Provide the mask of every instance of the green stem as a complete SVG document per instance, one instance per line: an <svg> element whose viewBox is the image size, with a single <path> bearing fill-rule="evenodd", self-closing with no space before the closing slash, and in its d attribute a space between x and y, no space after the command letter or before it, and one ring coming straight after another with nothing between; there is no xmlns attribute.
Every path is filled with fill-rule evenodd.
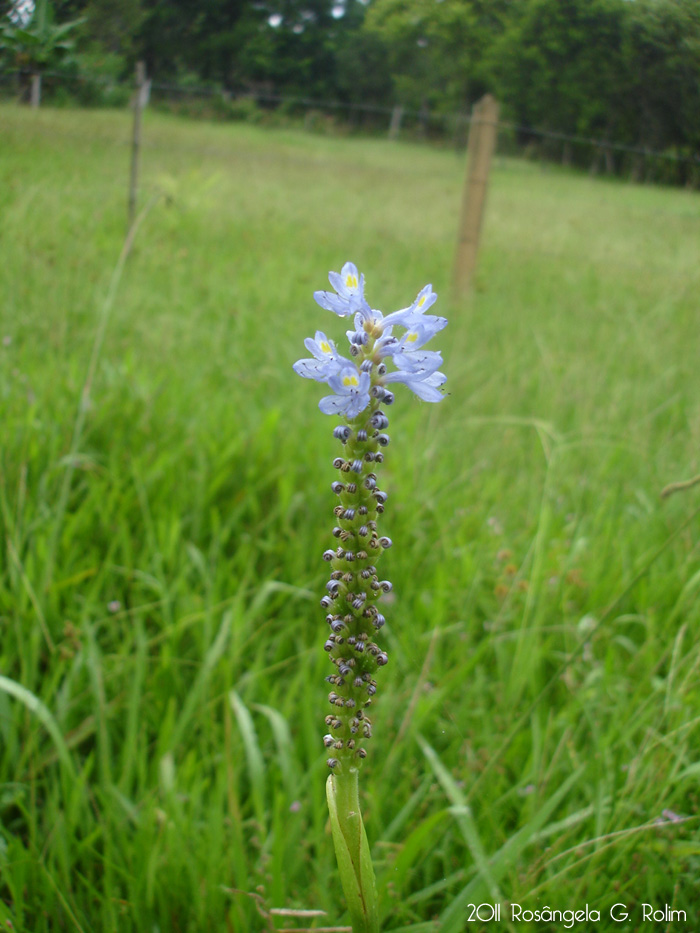
<svg viewBox="0 0 700 933"><path fill-rule="evenodd" d="M360 809L358 787L358 769L345 767L328 776L326 787L333 839L343 888L351 918L353 933L379 933L379 914L375 878L366 834Z"/></svg>

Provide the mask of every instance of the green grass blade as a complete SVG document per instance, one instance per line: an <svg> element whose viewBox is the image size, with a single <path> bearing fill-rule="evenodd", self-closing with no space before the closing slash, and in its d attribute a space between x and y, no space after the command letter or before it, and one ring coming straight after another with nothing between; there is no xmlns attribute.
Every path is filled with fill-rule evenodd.
<svg viewBox="0 0 700 933"><path fill-rule="evenodd" d="M75 778L76 772L67 746L63 736L52 714L41 700L23 686L0 674L0 690L20 701L42 724L46 729L53 741L59 758L71 777Z"/></svg>

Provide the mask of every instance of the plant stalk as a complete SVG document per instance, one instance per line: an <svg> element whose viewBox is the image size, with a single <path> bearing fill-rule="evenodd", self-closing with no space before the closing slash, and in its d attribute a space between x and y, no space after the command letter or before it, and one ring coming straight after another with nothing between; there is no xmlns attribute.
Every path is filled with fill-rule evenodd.
<svg viewBox="0 0 700 933"><path fill-rule="evenodd" d="M328 776L326 787L333 839L343 888L351 919L353 933L379 933L379 912L375 878L370 852L359 803L358 768L346 767L339 769Z"/></svg>

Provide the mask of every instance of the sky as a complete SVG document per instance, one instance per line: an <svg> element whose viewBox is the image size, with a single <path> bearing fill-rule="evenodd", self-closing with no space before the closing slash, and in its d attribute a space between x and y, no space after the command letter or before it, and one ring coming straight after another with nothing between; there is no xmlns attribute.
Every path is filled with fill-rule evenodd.
<svg viewBox="0 0 700 933"><path fill-rule="evenodd" d="M25 26L29 21L35 8L34 0L15 0L11 11L9 15L11 20L17 25Z"/></svg>

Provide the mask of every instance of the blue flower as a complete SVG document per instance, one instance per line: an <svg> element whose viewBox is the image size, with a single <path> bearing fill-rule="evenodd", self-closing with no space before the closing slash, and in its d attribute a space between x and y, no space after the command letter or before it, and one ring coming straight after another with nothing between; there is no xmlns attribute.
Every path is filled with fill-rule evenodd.
<svg viewBox="0 0 700 933"><path fill-rule="evenodd" d="M303 359L296 362L292 367L300 376L322 382L327 382L329 377L338 372L341 366L341 361L350 364L340 356L334 343L322 331L317 331L314 338L306 338L304 342L306 347L313 355L314 359Z"/></svg>
<svg viewBox="0 0 700 933"><path fill-rule="evenodd" d="M339 273L331 272L328 278L335 292L318 291L313 294L318 304L342 317L354 316L354 328L346 332L354 362L341 356L333 342L322 331L317 331L314 338L306 338L305 345L314 358L299 360L294 365L294 370L303 377L328 384L333 393L322 398L319 404L321 412L355 418L370 405L370 389L380 399L374 388L393 383L403 383L420 398L432 402L440 402L444 396L440 390L447 378L438 370L443 361L440 352L423 349L426 343L447 325L447 319L426 313L438 299L430 284L424 287L410 306L385 316L378 310L371 309L364 297L364 278L353 263L346 262ZM397 370L387 373L384 360L393 362ZM394 336L395 325L407 329L401 336Z"/></svg>
<svg viewBox="0 0 700 933"><path fill-rule="evenodd" d="M431 371L429 367L415 371L398 371L387 374L382 381L386 383L400 382L404 384L423 400L431 402L441 402L445 396L438 390L446 381L446 376L438 371Z"/></svg>
<svg viewBox="0 0 700 933"><path fill-rule="evenodd" d="M341 273L329 272L329 281L335 290L336 294L325 291L314 291L314 298L321 307L332 311L342 317L358 312L363 315L369 315L370 307L364 297L364 275L358 273L357 267L352 263L348 262L343 265Z"/></svg>
<svg viewBox="0 0 700 933"><path fill-rule="evenodd" d="M419 350L410 351L404 349L393 357L393 362L399 367L397 371L386 374L382 379L382 383L403 383L424 401L439 402L445 397L438 389L446 382L446 376L437 370L443 361L441 354L437 351Z"/></svg>
<svg viewBox="0 0 700 933"><path fill-rule="evenodd" d="M339 358L339 354L333 341L328 338L322 331L316 331L314 338L306 338L304 344L317 360L335 360Z"/></svg>
<svg viewBox="0 0 700 933"><path fill-rule="evenodd" d="M437 370L442 365L443 359L440 351L419 350L411 352L405 352L395 357L393 361L399 370L406 372L411 372L415 373L422 372L429 374Z"/></svg>
<svg viewBox="0 0 700 933"><path fill-rule="evenodd" d="M319 403L320 410L326 414L345 414L347 418L352 419L368 406L370 402L369 390L370 386L370 375L366 372L359 372L354 364L348 361L343 361L340 370L328 378L328 384L335 394L330 396L325 396Z"/></svg>
<svg viewBox="0 0 700 933"><path fill-rule="evenodd" d="M440 319L429 316L425 318L420 318L418 323L406 331L402 337L397 339L392 336L383 336L377 343L377 351L380 357L392 356L398 366L397 357L414 352L424 346L442 327L439 323Z"/></svg>
<svg viewBox="0 0 700 933"><path fill-rule="evenodd" d="M386 316L381 322L383 329L397 325L411 327L420 322L431 322L436 328L435 333L447 325L447 319L431 315L424 316L426 311L434 304L438 296L432 289L432 285L428 284L421 290L412 304L407 308L392 313Z"/></svg>

